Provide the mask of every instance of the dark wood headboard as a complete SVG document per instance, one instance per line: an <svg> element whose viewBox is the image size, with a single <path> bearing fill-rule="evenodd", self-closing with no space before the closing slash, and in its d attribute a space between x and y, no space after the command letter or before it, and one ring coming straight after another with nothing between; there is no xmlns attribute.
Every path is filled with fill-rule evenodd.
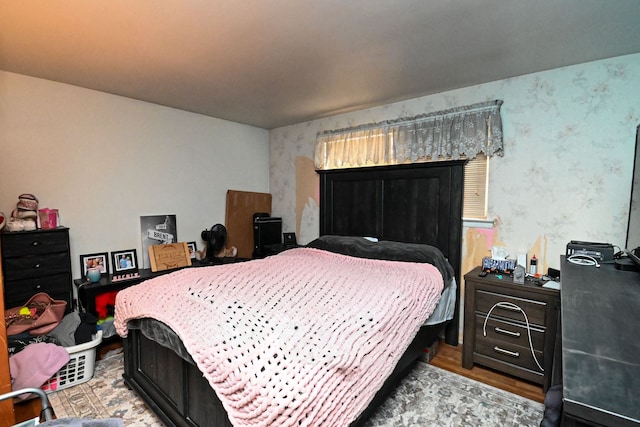
<svg viewBox="0 0 640 427"><path fill-rule="evenodd" d="M455 317L446 330L446 342L457 346L459 317L462 222L462 207L465 160L405 165L329 170L319 170L320 180L320 234L376 237L381 240L428 244L439 248L448 259L454 269L456 280L458 285Z"/></svg>

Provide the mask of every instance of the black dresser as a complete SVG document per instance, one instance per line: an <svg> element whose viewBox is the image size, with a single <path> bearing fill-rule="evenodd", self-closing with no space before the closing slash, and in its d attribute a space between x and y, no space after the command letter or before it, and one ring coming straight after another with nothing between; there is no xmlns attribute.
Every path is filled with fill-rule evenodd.
<svg viewBox="0 0 640 427"><path fill-rule="evenodd" d="M71 311L73 298L69 235L69 229L65 227L59 227L55 229L14 232L4 232L0 234L1 240L2 259L4 284L4 299L6 308L16 307L25 303L30 297L39 292L45 292L55 299L67 301L67 311Z"/></svg>
<svg viewBox="0 0 640 427"><path fill-rule="evenodd" d="M562 257L561 263L562 285L561 304L562 328L562 373L564 426L608 426L613 427L640 426L640 340L637 335L640 324L640 272L617 270L613 264L603 264L599 267L572 264Z"/></svg>

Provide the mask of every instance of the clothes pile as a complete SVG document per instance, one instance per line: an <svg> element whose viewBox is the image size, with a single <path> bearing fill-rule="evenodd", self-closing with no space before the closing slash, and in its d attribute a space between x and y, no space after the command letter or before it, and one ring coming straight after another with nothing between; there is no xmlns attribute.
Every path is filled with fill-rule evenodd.
<svg viewBox="0 0 640 427"><path fill-rule="evenodd" d="M28 332L7 336L11 378L13 391L25 388L40 388L63 367L69 362L70 357L65 347L69 347L89 342L97 331L97 319L92 314L72 312L64 316L59 324L46 335L32 335Z"/></svg>

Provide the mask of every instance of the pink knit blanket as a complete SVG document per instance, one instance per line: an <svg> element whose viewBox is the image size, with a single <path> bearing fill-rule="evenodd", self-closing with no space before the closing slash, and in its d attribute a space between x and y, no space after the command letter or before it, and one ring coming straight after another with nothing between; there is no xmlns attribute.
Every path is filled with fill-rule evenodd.
<svg viewBox="0 0 640 427"><path fill-rule="evenodd" d="M148 317L164 322L174 330L222 402L232 423L237 426L348 426L366 408L437 303L443 288L443 278L434 266L425 264L355 258L310 248L298 248L264 259L219 266L185 269L149 280L118 292L115 311L115 326L121 337L127 336L127 320Z"/></svg>

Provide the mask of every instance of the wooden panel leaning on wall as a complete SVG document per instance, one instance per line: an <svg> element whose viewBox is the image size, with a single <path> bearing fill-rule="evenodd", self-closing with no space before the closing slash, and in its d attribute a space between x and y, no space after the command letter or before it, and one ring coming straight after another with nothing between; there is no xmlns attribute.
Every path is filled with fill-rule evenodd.
<svg viewBox="0 0 640 427"><path fill-rule="evenodd" d="M254 246L253 227L253 214L259 212L271 214L271 209L272 195L268 193L247 192L243 191L228 190L226 201L226 211L225 226L227 229L227 236L226 247L235 246L238 251L237 256L240 258L252 258Z"/></svg>
<svg viewBox="0 0 640 427"><path fill-rule="evenodd" d="M0 395L12 391L9 366L8 343L7 339L4 315L0 321ZM13 399L7 399L0 402L0 427L11 426L15 424L15 416L13 404ZM4 287L2 271L2 261L0 256L0 297L0 311L4 314Z"/></svg>

